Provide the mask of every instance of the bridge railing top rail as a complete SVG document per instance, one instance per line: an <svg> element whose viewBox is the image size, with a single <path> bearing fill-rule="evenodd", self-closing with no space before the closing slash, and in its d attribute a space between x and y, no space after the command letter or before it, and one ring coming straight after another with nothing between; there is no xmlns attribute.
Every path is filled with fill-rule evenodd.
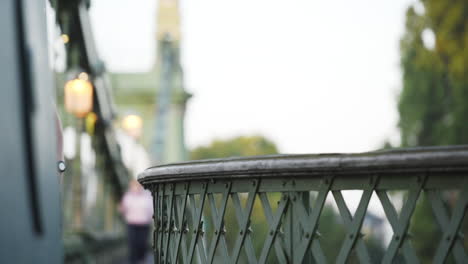
<svg viewBox="0 0 468 264"><path fill-rule="evenodd" d="M336 175L353 175L379 173L394 173L415 172L428 173L433 172L468 171L468 145L463 146L439 147L432 147L405 149L401 149L353 154L323 154L289 155L258 156L254 157L217 159L195 161L164 165L149 168L139 175L139 180L142 184L173 182L191 180L247 178L252 177L270 177L299 176L309 176L329 174Z"/></svg>

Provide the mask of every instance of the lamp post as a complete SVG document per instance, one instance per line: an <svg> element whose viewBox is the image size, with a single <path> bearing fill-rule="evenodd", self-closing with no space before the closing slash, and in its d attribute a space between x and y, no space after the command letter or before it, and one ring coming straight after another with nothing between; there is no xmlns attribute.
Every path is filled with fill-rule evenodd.
<svg viewBox="0 0 468 264"><path fill-rule="evenodd" d="M77 230L81 230L83 225L82 212L83 214L82 189L81 156L80 144L83 127L83 118L92 111L93 105L93 87L91 83L88 79L88 73L83 72L78 75L78 77L68 81L65 85L64 89L65 107L66 111L72 114L76 117L76 145L75 168L74 176L72 181L73 205L73 227Z"/></svg>

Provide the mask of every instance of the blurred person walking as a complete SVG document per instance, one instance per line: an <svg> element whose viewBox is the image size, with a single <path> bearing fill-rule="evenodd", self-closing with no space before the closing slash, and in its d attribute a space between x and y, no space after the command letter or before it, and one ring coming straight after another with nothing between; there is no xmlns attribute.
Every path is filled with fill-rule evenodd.
<svg viewBox="0 0 468 264"><path fill-rule="evenodd" d="M153 212L152 198L150 192L143 189L143 188L136 180L132 180L129 185L129 188L123 197L122 201L119 208L127 224L129 253L130 264L143 263L147 250L148 238Z"/></svg>

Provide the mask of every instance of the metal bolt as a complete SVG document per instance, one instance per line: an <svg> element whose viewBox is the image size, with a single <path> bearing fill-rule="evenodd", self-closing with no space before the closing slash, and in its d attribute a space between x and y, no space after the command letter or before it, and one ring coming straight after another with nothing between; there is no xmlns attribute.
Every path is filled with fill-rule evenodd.
<svg viewBox="0 0 468 264"><path fill-rule="evenodd" d="M240 235L243 235L243 230L240 230Z"/></svg>
<svg viewBox="0 0 468 264"><path fill-rule="evenodd" d="M306 232L305 234L305 238L309 238L310 236L310 234Z"/></svg>
<svg viewBox="0 0 468 264"><path fill-rule="evenodd" d="M350 234L349 237L351 239L355 238L354 237L354 234Z"/></svg>
<svg viewBox="0 0 468 264"><path fill-rule="evenodd" d="M225 183L225 188L228 188L229 184L227 183Z"/></svg>
<svg viewBox="0 0 468 264"><path fill-rule="evenodd" d="M272 235L274 234L274 231L272 229L269 234Z"/></svg>
<svg viewBox="0 0 468 264"><path fill-rule="evenodd" d="M400 236L398 235L397 236L396 234L395 239L397 242L400 238Z"/></svg>
<svg viewBox="0 0 468 264"><path fill-rule="evenodd" d="M451 240L451 236L449 235L447 235L446 240L449 241Z"/></svg>
<svg viewBox="0 0 468 264"><path fill-rule="evenodd" d="M217 235L218 234L218 230L215 230L214 234Z"/></svg>

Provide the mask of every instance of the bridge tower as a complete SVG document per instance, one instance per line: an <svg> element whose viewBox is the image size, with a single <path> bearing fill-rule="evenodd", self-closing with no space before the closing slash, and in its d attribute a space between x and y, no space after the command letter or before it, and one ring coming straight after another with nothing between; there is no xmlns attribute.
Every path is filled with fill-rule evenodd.
<svg viewBox="0 0 468 264"><path fill-rule="evenodd" d="M155 101L155 114L154 129L151 149L153 162L157 164L175 162L187 159L187 152L184 140L184 124L186 104L191 95L184 90L183 72L180 61L180 44L181 38L179 0L162 0L158 2L157 25L157 57L155 65L155 71L157 76L158 88Z"/></svg>
<svg viewBox="0 0 468 264"><path fill-rule="evenodd" d="M129 113L139 114L143 119L143 133L140 141L145 148L149 150L153 164L159 164L187 160L187 153L185 142L184 127L185 109L186 103L191 95L184 90L183 73L180 61L180 46L181 38L179 4L179 0L160 0L156 20L156 61L148 72L115 72L110 75L116 102L118 106L119 115L125 115Z"/></svg>

